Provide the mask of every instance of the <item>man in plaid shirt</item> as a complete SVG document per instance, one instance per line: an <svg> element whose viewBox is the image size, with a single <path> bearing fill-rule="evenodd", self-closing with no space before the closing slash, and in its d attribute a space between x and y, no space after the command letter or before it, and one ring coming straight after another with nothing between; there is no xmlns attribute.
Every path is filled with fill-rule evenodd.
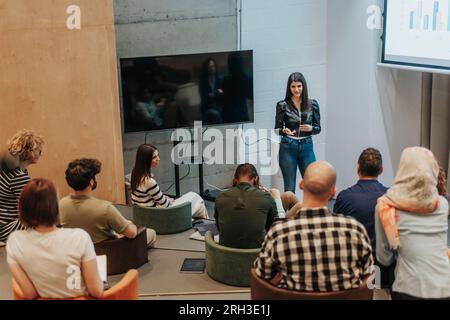
<svg viewBox="0 0 450 320"><path fill-rule="evenodd" d="M331 212L327 207L329 199L336 194L336 173L333 167L326 162L319 161L308 166L300 186L304 193L304 199L301 208L293 218L274 223L266 236L261 252L255 262L256 272L262 279L270 280L273 284L286 289L302 291L325 292L345 290L359 287L365 277L370 274L370 267L373 263L370 240L363 225L353 218Z"/></svg>

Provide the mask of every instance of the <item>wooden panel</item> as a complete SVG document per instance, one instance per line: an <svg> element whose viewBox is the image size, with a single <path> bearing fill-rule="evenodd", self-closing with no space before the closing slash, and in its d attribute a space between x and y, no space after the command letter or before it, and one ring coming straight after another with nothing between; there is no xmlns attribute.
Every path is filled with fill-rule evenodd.
<svg viewBox="0 0 450 320"><path fill-rule="evenodd" d="M37 1L23 0L0 0L0 76L0 143L4 144L14 133L23 128L33 129L44 137L46 143L43 156L38 164L30 167L31 177L48 177L57 183L61 196L68 194L69 190L64 178L64 172L69 161L82 157L94 157L103 162L102 172L98 178L99 187L95 192L95 196L115 202L124 203L124 193L123 163L114 25L112 0L41 0ZM81 7L81 30L66 29L67 7L74 4Z"/></svg>

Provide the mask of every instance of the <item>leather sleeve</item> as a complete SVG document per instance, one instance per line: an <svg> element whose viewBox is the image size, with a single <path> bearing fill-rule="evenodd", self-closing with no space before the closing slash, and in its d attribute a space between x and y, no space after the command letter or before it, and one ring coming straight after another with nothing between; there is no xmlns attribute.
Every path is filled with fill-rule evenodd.
<svg viewBox="0 0 450 320"><path fill-rule="evenodd" d="M315 135L320 133L321 132L320 115L320 108L318 103L316 100L312 100L311 102L312 112L312 129L313 127L312 135Z"/></svg>
<svg viewBox="0 0 450 320"><path fill-rule="evenodd" d="M278 129L278 134L282 136L286 135L281 131L284 129L284 118L286 110L286 103L283 101L281 101L277 103L276 108L275 127L275 129Z"/></svg>

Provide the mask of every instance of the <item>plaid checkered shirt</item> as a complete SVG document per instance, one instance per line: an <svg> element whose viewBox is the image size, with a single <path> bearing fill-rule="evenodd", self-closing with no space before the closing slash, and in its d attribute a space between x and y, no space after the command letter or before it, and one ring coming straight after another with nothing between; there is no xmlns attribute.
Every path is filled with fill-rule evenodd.
<svg viewBox="0 0 450 320"><path fill-rule="evenodd" d="M280 287L292 290L320 292L340 291L359 287L364 277L370 274L369 268L373 263L370 240L364 226L354 219L340 214L332 213L327 207L311 209L301 209L293 219L275 222L267 234L261 252L255 262L256 272L260 277L267 280L271 279L280 271L282 276Z"/></svg>

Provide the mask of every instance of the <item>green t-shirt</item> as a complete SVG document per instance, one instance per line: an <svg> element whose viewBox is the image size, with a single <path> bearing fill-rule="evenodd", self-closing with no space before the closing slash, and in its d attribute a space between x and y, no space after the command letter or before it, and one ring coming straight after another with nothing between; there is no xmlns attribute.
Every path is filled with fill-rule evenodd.
<svg viewBox="0 0 450 320"><path fill-rule="evenodd" d="M64 224L64 228L80 228L86 231L90 236L93 242L96 243L116 237L114 233L122 234L132 222L124 218L118 210L113 204L107 201L88 196L67 196L60 200L59 207L60 209L61 223Z"/></svg>
<svg viewBox="0 0 450 320"><path fill-rule="evenodd" d="M215 203L215 216L216 224L219 230L219 244L229 247L247 249L261 247L267 231L278 216L276 203L270 194L245 183L241 183L230 189L220 194Z"/></svg>

